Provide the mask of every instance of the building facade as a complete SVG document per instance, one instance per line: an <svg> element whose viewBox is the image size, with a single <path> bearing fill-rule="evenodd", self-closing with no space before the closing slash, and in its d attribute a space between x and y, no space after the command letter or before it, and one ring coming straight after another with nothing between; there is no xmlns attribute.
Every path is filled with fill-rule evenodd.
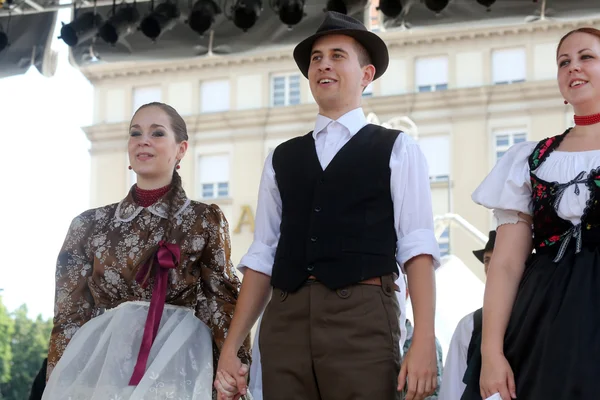
<svg viewBox="0 0 600 400"><path fill-rule="evenodd" d="M510 145L526 140L537 140L560 133L572 124L572 110L564 104L556 83L556 45L563 34L576 27L600 25L600 14L584 20L550 21L512 25L462 25L379 32L390 48L390 65L384 76L368 87L363 96L363 108L370 121L402 129L416 138L429 161L434 215L457 214L484 233L496 227L491 212L473 203L470 195ZM190 147L180 169L186 192L191 198L220 206L229 220L233 245L232 258L236 264L252 242L258 188L265 158L279 143L312 130L318 109L310 92L308 82L299 72L292 58L292 46L229 56L211 56L184 60L92 65L81 70L95 87L94 124L84 129L91 143L91 207L120 201L136 178L128 169L126 146L130 118L139 105L154 101L161 101L173 105L187 121ZM457 255L479 278L484 279L483 268L470 252L483 245L459 225L438 229L441 251Z"/></svg>

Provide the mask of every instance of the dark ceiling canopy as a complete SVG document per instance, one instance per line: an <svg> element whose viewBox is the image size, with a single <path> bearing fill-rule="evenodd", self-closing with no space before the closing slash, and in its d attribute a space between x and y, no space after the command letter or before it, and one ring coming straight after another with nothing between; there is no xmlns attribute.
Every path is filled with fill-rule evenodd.
<svg viewBox="0 0 600 400"><path fill-rule="evenodd" d="M210 51L215 54L234 54L252 51L260 48L294 44L314 32L323 19L323 11L327 4L344 2L349 14L362 21L367 17L369 0L263 0L259 17L246 33L231 20L233 6L239 1L243 1L252 9L257 9L259 0L202 0L202 5L195 0L136 0L134 13L117 7L122 19L133 18L134 22L120 25L119 39L114 46L97 36L83 35L72 49L74 62L80 66L96 62L145 61L188 58L205 56ZM418 29L430 26L450 24L468 24L473 26L493 23L538 23L545 20L600 17L600 1L590 0L378 0L381 10L392 16L384 17L384 29ZM46 76L53 75L55 61L49 48L58 8L58 0L0 0L0 31L7 34L10 45L0 52L0 78L25 72L33 63ZM211 26L202 37L187 24L192 10L209 10L210 16L197 20L199 27ZM146 23L145 32L161 33L154 41L138 29L151 10L153 4L156 11L164 10L154 25ZM284 24L276 11L284 8L297 10L304 1L304 15L289 15L286 21L302 19L291 28ZM113 13L112 0L96 0L97 20L106 21ZM94 11L94 0L77 0L78 16ZM135 28L123 39L122 33L127 31L128 27ZM11 13L10 29L7 29L9 8ZM163 6L168 1L176 8ZM292 1L282 7L283 1ZM126 0L131 6L134 0ZM118 0L117 5L125 2Z"/></svg>
<svg viewBox="0 0 600 400"><path fill-rule="evenodd" d="M29 14L25 15L13 14L10 19L6 16L0 18L0 29L6 36L8 40L8 45L0 54L0 78L21 74L26 72L32 64L45 76L53 76L55 68L56 61L50 50L50 38L55 25L56 13L52 12Z"/></svg>

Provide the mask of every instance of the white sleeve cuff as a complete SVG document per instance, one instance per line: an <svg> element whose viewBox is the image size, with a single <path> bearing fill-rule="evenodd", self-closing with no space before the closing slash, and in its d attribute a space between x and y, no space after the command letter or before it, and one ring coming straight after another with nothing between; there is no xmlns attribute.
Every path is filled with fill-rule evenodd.
<svg viewBox="0 0 600 400"><path fill-rule="evenodd" d="M396 257L402 272L405 273L404 266L406 262L415 257L421 255L431 255L433 258L433 265L436 270L440 265L440 252L438 243L432 230L426 229L420 229L412 232L398 240L397 249L398 247L397 255Z"/></svg>
<svg viewBox="0 0 600 400"><path fill-rule="evenodd" d="M237 268L243 275L246 271L246 267L264 274L268 276L272 276L272 270L274 262L274 257L276 249L266 245L263 243L255 240L250 247L247 253L242 258Z"/></svg>
<svg viewBox="0 0 600 400"><path fill-rule="evenodd" d="M516 224L519 222L524 222L528 224L530 223L520 216L518 211L513 210L509 210L493 209L493 213L497 221L498 226L509 224Z"/></svg>

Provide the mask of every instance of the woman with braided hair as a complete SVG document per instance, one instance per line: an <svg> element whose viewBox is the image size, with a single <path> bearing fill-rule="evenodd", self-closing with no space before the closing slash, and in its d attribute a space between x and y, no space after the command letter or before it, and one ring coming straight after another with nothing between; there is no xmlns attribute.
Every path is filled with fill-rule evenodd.
<svg viewBox="0 0 600 400"><path fill-rule="evenodd" d="M84 212L73 220L58 258L56 275L55 312L48 359L47 385L43 400L210 399L217 395L213 390L214 371L236 304L240 284L230 259L230 241L227 221L217 206L191 201L185 194L177 169L186 152L188 137L185 122L172 107L161 103L149 103L137 110L131 121L128 144L130 167L137 174L137 181L125 199L118 203ZM249 364L249 340L240 350L240 356Z"/></svg>

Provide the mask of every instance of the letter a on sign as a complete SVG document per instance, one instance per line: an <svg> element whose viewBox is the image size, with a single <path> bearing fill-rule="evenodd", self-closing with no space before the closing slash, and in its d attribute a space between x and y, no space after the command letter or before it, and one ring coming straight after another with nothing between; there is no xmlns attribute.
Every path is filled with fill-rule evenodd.
<svg viewBox="0 0 600 400"><path fill-rule="evenodd" d="M251 207L247 205L242 206L241 214L236 227L233 233L241 233L241 230L244 225L249 225L252 233L254 232L254 216Z"/></svg>

